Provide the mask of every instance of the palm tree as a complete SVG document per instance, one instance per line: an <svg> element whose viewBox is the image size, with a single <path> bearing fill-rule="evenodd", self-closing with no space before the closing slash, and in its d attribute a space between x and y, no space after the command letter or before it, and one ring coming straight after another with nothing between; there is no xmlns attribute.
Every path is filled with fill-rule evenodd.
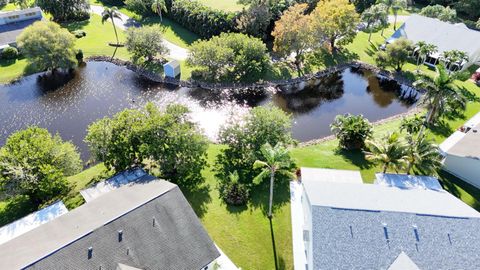
<svg viewBox="0 0 480 270"><path fill-rule="evenodd" d="M396 25L398 13L401 10L406 8L407 7L407 3L406 0L377 0L377 4L381 4L382 3L386 5L387 7L387 11L391 9L394 16L394 30L396 30Z"/></svg>
<svg viewBox="0 0 480 270"><path fill-rule="evenodd" d="M434 144L427 139L425 134L419 134L419 136L415 138L411 133L407 137L406 159L407 165L407 174L411 173L412 169L419 171L426 175L436 175L438 170L442 165L441 161L442 157L440 154L438 146Z"/></svg>
<svg viewBox="0 0 480 270"><path fill-rule="evenodd" d="M167 12L167 8L166 5L165 0L153 0L153 2L151 6L151 10L156 13L160 16L160 21L163 22L162 13L162 11Z"/></svg>
<svg viewBox="0 0 480 270"><path fill-rule="evenodd" d="M270 188L269 205L268 216L270 220L272 217L273 191L275 176L278 173L294 178L297 176L291 172L291 168L293 163L290 157L289 152L281 143L279 143L273 147L268 143L261 147L261 152L263 157L265 161L257 160L253 163L253 168L256 169L262 168L262 171L253 179L253 183L258 184L265 178L270 175Z"/></svg>
<svg viewBox="0 0 480 270"><path fill-rule="evenodd" d="M437 46L434 46L436 45L426 43L426 42L421 41L416 44L417 48L417 72L419 72L420 60L421 58L422 60L422 65L425 61L427 56L437 51Z"/></svg>
<svg viewBox="0 0 480 270"><path fill-rule="evenodd" d="M449 50L451 51L446 51L442 53L442 58L449 73L451 73L452 69L452 64L462 64L463 61L468 61L469 57L468 56L465 52L457 50Z"/></svg>
<svg viewBox="0 0 480 270"><path fill-rule="evenodd" d="M369 140L365 140L366 148L370 150L365 152L365 158L369 161L378 164L382 165L383 169L383 173L386 173L389 168L393 169L397 171L404 167L406 163L406 148L405 143L401 140L398 133L394 132L395 133L390 133L383 137L380 141Z"/></svg>
<svg viewBox="0 0 480 270"><path fill-rule="evenodd" d="M102 13L102 24L106 21L110 19L112 23L115 35L116 36L117 46L119 45L119 40L114 19L117 19L122 20L120 13L117 8L115 6L111 8L105 8L103 12Z"/></svg>
<svg viewBox="0 0 480 270"><path fill-rule="evenodd" d="M368 40L370 43L373 30L373 29L379 26L382 27L382 32L383 34L384 24L385 21L389 22L388 21L388 14L386 6L383 4L377 4L372 6L366 10L362 13L362 20L366 22L367 24L366 28L369 30L369 36Z"/></svg>
<svg viewBox="0 0 480 270"><path fill-rule="evenodd" d="M423 102L428 104L428 112L425 120L426 124L431 124L443 114L449 111L450 104L456 104L457 108L465 109L465 99L456 89L453 85L456 76L450 76L447 71L444 65L442 64L436 66L437 74L433 79L429 77L425 76L421 79L415 82L413 86L427 90L423 98Z"/></svg>

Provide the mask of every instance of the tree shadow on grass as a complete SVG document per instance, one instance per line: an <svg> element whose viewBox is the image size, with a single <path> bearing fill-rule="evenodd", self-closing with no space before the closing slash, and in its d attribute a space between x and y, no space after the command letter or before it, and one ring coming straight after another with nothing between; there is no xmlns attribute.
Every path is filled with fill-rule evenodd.
<svg viewBox="0 0 480 270"><path fill-rule="evenodd" d="M208 210L207 206L212 200L210 193L210 185L205 184L201 186L196 188L187 188L180 186L180 188L185 196L189 202L194 211L200 219L202 218Z"/></svg>
<svg viewBox="0 0 480 270"><path fill-rule="evenodd" d="M319 66L325 66L327 67L350 62L354 60L358 60L359 58L358 54L351 52L345 48L340 50L333 54L325 48L323 48L318 51L311 54L307 57L307 60L310 65Z"/></svg>
<svg viewBox="0 0 480 270"><path fill-rule="evenodd" d="M364 169L368 169L372 167L372 164L365 159L365 156L362 150L346 150L339 147L335 149L335 154L341 156L352 164L358 167L363 170Z"/></svg>
<svg viewBox="0 0 480 270"><path fill-rule="evenodd" d="M159 16L154 15L152 16L146 16L139 18L137 18L139 23L143 25L161 25L164 31L169 28L174 32L176 36L188 45L190 45L195 41L200 39L200 37L194 33L188 30L179 24L168 18L164 17L161 23Z"/></svg>
<svg viewBox="0 0 480 270"><path fill-rule="evenodd" d="M459 198L461 197L461 193L458 187L459 187L474 198L475 200L472 207L478 211L480 211L480 190L447 172L443 170L439 172L439 177L441 181L443 188L456 197Z"/></svg>
<svg viewBox="0 0 480 270"><path fill-rule="evenodd" d="M68 31L72 32L72 31L84 29L90 22L90 20L86 20L82 21L78 21L67 23L62 24L62 26L68 30ZM87 34L88 36L88 33Z"/></svg>
<svg viewBox="0 0 480 270"><path fill-rule="evenodd" d="M472 102L480 102L480 97L479 97L474 93L469 90L465 87L458 87L459 91L467 101Z"/></svg>
<svg viewBox="0 0 480 270"><path fill-rule="evenodd" d="M378 51L378 46L374 43L372 43L370 42L368 47L365 49L365 53L371 57L373 57Z"/></svg>
<svg viewBox="0 0 480 270"><path fill-rule="evenodd" d="M38 209L29 200L28 196L16 196L16 197L9 199L7 203L4 208L0 210L0 226L3 226L12 222L29 214Z"/></svg>
<svg viewBox="0 0 480 270"><path fill-rule="evenodd" d="M436 135L440 135L444 137L448 137L449 136L453 133L453 129L448 122L443 120L439 120L436 124L436 125L429 127L429 129L432 133Z"/></svg>

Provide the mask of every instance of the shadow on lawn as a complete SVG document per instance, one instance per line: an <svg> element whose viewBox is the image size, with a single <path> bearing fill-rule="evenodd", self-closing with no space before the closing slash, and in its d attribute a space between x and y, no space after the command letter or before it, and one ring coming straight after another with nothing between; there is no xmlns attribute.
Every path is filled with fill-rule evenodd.
<svg viewBox="0 0 480 270"><path fill-rule="evenodd" d="M209 204L212 200L211 196L210 195L210 185L206 184L202 185L202 186L192 189L187 188L183 187L180 186L180 188L192 207L199 218L203 217L207 211L207 204Z"/></svg>
<svg viewBox="0 0 480 270"><path fill-rule="evenodd" d="M372 164L365 159L365 156L362 150L346 150L339 147L335 149L335 154L341 156L345 159L349 161L354 165L358 167L362 170L371 168Z"/></svg>
<svg viewBox="0 0 480 270"><path fill-rule="evenodd" d="M323 66L328 67L344 63L350 62L354 60L358 60L359 58L358 54L351 52L345 48L332 54L329 50L323 48L318 51L308 56L307 62L313 66Z"/></svg>
<svg viewBox="0 0 480 270"><path fill-rule="evenodd" d="M474 203L470 206L480 212L480 190L445 171L441 170L439 174L439 177L441 181L442 187L453 195L460 199L461 195L460 190L457 188L459 187L474 198Z"/></svg>
<svg viewBox="0 0 480 270"><path fill-rule="evenodd" d="M90 20L85 20L83 21L74 22L66 23L65 23L61 25L67 29L67 30L71 32L76 30L80 30L87 26L90 22ZM87 34L88 36L88 33Z"/></svg>
<svg viewBox="0 0 480 270"><path fill-rule="evenodd" d="M443 120L439 120L436 125L429 127L429 129L432 133L436 135L440 135L444 137L448 137L453 133L453 129L447 121Z"/></svg>
<svg viewBox="0 0 480 270"><path fill-rule="evenodd" d="M27 215L32 212L38 209L33 205L31 203L28 196L18 196L8 200L8 202L4 208L0 210L0 226L3 226L12 222Z"/></svg>

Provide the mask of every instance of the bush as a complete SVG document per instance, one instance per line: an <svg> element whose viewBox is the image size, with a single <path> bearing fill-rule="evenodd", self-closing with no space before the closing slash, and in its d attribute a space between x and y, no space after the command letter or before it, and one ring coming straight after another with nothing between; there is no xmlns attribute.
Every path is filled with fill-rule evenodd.
<svg viewBox="0 0 480 270"><path fill-rule="evenodd" d="M248 202L249 192L247 186L244 184L239 183L238 179L239 179L237 171L228 176L228 181L222 183L219 187L220 198L224 200L227 204L237 206L244 205Z"/></svg>
<svg viewBox="0 0 480 270"><path fill-rule="evenodd" d="M266 46L260 39L237 33L223 33L219 36L215 36L208 40L203 40L195 42L191 47L191 52L187 62L190 66L192 66L203 71L202 77L210 81L229 81L252 82L257 81L263 77L267 69L270 62L268 55Z"/></svg>
<svg viewBox="0 0 480 270"><path fill-rule="evenodd" d="M5 47L1 53L1 57L2 59L6 59L10 60L15 59L18 57L18 50L14 47Z"/></svg>
<svg viewBox="0 0 480 270"><path fill-rule="evenodd" d="M202 4L196 1L184 0L175 0L172 4L167 16L171 18L186 28L204 38L209 38L220 34L224 32L232 32L235 28L236 13L222 11L213 9Z"/></svg>
<svg viewBox="0 0 480 270"><path fill-rule="evenodd" d="M129 10L141 15L148 16L146 15L150 15L153 13L151 9L152 3L153 5L153 0L125 0L125 5L127 8Z"/></svg>
<svg viewBox="0 0 480 270"><path fill-rule="evenodd" d="M127 30L127 35L125 44L128 52L132 53L132 57L133 63L143 59L147 61L151 61L158 55L162 56L168 53L168 49L163 42L162 33L161 35L162 30L160 26L156 25L152 26L145 26L137 28L133 27Z"/></svg>
<svg viewBox="0 0 480 270"><path fill-rule="evenodd" d="M86 36L86 32L82 30L76 30L71 33L78 39L82 38Z"/></svg>
<svg viewBox="0 0 480 270"><path fill-rule="evenodd" d="M76 57L77 61L79 64L83 62L84 55L82 50L80 49L79 49L76 54Z"/></svg>
<svg viewBox="0 0 480 270"><path fill-rule="evenodd" d="M252 169L254 162L263 158L261 151L262 146L267 143L274 145L281 143L284 145L291 145L294 141L291 136L291 117L277 107L257 107L253 109L240 121L234 119L228 124L220 129L219 139L219 143L227 145L217 157L215 168L216 176L221 179L227 179L230 173L238 172L239 177L239 181L245 184L251 184L254 177L258 175L260 169Z"/></svg>
<svg viewBox="0 0 480 270"><path fill-rule="evenodd" d="M370 138L373 132L372 127L368 120L361 115L356 115L347 114L343 115L337 115L334 121L331 125L331 130L334 135L339 139L339 146L344 149L350 150L355 149L360 149L364 147L366 139Z"/></svg>
<svg viewBox="0 0 480 270"><path fill-rule="evenodd" d="M45 12L51 14L55 22L80 21L86 20L90 18L90 6L88 0L36 0L36 4Z"/></svg>

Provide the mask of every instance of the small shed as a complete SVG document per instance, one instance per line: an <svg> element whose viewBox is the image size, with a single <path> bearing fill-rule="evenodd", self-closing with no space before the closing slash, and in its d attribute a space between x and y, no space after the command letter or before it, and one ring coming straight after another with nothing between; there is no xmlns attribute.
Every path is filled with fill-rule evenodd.
<svg viewBox="0 0 480 270"><path fill-rule="evenodd" d="M173 60L165 64L164 65L164 73L166 77L176 78L181 72L180 62L176 60Z"/></svg>

